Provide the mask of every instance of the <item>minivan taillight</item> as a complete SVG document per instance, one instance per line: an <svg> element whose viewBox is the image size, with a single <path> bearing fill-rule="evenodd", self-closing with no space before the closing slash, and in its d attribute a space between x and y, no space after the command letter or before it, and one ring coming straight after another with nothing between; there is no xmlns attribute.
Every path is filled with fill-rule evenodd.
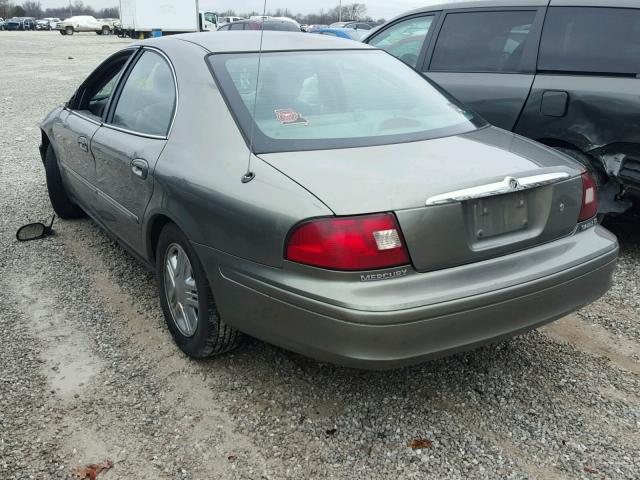
<svg viewBox="0 0 640 480"><path fill-rule="evenodd" d="M380 269L409 264L410 259L394 215L390 213L347 217L332 217L315 219L299 224L290 233L286 247L286 259L295 262L328 269L350 271Z"/></svg>
<svg viewBox="0 0 640 480"><path fill-rule="evenodd" d="M583 194L582 195L582 205L578 221L580 222L588 220L596 216L598 208L597 187L593 177L586 171L582 173Z"/></svg>

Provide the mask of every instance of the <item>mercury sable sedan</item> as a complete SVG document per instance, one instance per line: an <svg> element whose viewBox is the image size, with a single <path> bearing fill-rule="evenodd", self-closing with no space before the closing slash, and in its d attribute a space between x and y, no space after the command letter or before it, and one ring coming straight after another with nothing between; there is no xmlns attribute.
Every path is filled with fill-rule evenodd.
<svg viewBox="0 0 640 480"><path fill-rule="evenodd" d="M87 78L67 104L54 110L43 122L41 151L52 206L63 219L87 214L156 272L162 309L177 345L187 354L199 358L228 351L240 343L242 332L315 358L366 368L386 368L418 362L515 335L557 319L600 297L608 289L618 253L616 238L596 223L597 201L594 181L579 163L540 144L491 126L400 61L376 48L340 39L299 33L265 32L260 56L260 31L178 35L141 42L112 55Z"/></svg>

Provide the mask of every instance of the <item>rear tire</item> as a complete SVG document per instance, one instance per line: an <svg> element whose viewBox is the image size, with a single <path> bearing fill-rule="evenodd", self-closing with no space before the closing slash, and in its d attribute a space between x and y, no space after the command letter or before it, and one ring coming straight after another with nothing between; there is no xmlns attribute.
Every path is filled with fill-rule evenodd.
<svg viewBox="0 0 640 480"><path fill-rule="evenodd" d="M47 149L44 163L48 192L52 207L57 215L63 219L73 219L86 216L82 209L75 204L70 198L65 188L60 172L56 155L50 143Z"/></svg>
<svg viewBox="0 0 640 480"><path fill-rule="evenodd" d="M175 224L169 223L161 230L156 251L156 275L162 309L169 329L178 347L185 353L194 358L204 358L225 353L237 347L242 339L242 334L228 325L221 319L204 269L196 253L187 237ZM185 301L177 302L182 295L176 292L185 290L185 284L192 300L193 292L197 292L197 301L193 300L191 306ZM186 318L188 309L193 318L197 318L197 322L188 329L182 318ZM173 263L174 258L182 254L186 255L189 262ZM174 277L169 272L168 263L172 263L173 267ZM187 265L183 269L179 265Z"/></svg>

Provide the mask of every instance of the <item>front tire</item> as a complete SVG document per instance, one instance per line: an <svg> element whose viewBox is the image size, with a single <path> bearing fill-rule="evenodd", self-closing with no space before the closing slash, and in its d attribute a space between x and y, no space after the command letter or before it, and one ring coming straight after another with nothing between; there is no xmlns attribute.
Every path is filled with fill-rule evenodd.
<svg viewBox="0 0 640 480"><path fill-rule="evenodd" d="M73 27L66 27L65 30L65 34L68 35L72 35L74 34L74 30Z"/></svg>
<svg viewBox="0 0 640 480"><path fill-rule="evenodd" d="M238 346L242 338L241 333L226 324L220 317L206 274L189 240L176 225L170 223L165 226L160 235L156 251L156 274L162 309L169 329L178 347L185 353L194 358L203 358L228 352Z"/></svg>
<svg viewBox="0 0 640 480"><path fill-rule="evenodd" d="M67 192L62 179L56 155L50 143L47 149L44 163L45 167L46 180L49 197L53 208L58 217L65 219L72 219L84 217L85 215L81 208L76 205L70 198Z"/></svg>

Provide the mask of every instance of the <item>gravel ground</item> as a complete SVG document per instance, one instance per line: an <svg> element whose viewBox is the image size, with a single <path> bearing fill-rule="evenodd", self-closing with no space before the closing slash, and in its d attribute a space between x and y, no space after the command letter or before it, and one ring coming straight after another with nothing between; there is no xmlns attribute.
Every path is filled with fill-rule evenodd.
<svg viewBox="0 0 640 480"><path fill-rule="evenodd" d="M640 471L640 328L640 235L622 235L622 255L612 290L597 303L544 329L504 343L414 367L388 372L365 372L319 363L254 340L230 355L202 362L189 360L174 347L163 321L153 277L89 220L58 222L53 238L18 245L14 230L23 223L45 219L51 214L39 152L38 123L53 106L64 101L100 60L127 43L121 39L86 34L67 37L45 32L0 32L0 240L0 327L3 333L0 355L0 479L68 478L74 466L111 459L115 463L104 479L299 479L303 478L462 479L637 479ZM411 449L410 442L423 439L422 449Z"/></svg>

